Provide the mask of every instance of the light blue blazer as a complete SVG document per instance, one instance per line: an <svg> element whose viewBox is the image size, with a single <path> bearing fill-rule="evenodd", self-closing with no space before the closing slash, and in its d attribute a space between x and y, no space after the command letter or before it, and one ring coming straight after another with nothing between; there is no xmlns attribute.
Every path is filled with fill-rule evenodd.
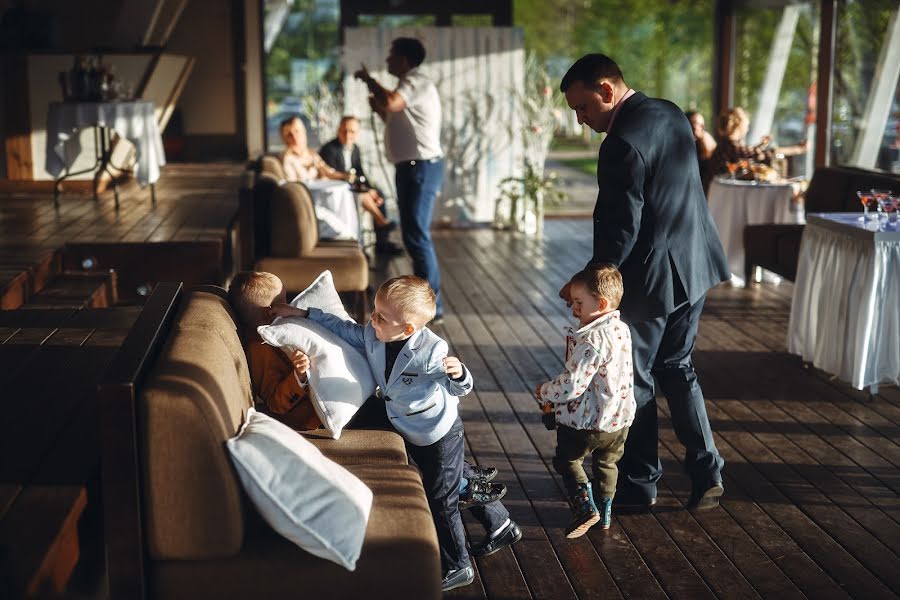
<svg viewBox="0 0 900 600"><path fill-rule="evenodd" d="M389 377L385 381L386 353L385 343L378 340L371 323L364 326L349 320L344 320L315 308L310 308L308 318L322 325L365 354L372 370L374 378L385 401L386 411L391 424L409 443L419 446L426 446L437 442L448 432L458 416L458 396L469 394L473 386L472 374L464 366L464 378L460 381L452 380L444 371L443 360L448 354L448 344L427 327L415 332L407 341L396 360Z"/></svg>

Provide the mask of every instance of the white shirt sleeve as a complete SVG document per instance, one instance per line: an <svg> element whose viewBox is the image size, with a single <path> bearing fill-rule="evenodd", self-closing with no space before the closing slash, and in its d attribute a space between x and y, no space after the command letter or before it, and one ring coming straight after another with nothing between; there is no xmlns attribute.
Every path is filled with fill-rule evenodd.
<svg viewBox="0 0 900 600"><path fill-rule="evenodd" d="M420 99L427 88L429 81L417 73L412 73L402 80L396 91L404 100L407 106L415 105Z"/></svg>

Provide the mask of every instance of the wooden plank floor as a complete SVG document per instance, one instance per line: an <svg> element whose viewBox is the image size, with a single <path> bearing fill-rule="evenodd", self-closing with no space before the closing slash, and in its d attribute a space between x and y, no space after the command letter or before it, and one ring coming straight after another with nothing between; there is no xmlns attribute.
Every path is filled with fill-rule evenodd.
<svg viewBox="0 0 900 600"><path fill-rule="evenodd" d="M211 163L207 164L173 164L164 167L162 176L156 185L156 205L151 204L150 187L142 189L133 181L120 188L120 209L116 212L112 190L102 193L96 203L90 193L64 193L60 195L58 210L53 206L52 193L14 192L0 193L0 246L19 248L60 248L64 243L87 242L113 243L121 242L188 241L223 237L237 210L240 178L245 165L238 163Z"/></svg>
<svg viewBox="0 0 900 600"><path fill-rule="evenodd" d="M461 401L469 454L477 462L496 466L509 490L504 502L525 534L516 547L476 561L477 582L447 595L459 598L515 599L626 598L893 598L900 586L900 391L886 386L875 399L808 367L784 349L792 284L756 286L749 290L720 286L709 293L694 354L718 447L725 459L725 495L720 508L694 515L684 509L691 484L679 466L683 450L673 434L664 399L660 399L660 450L665 472L659 487L659 504L652 514L616 514L609 532L595 528L577 541L563 537L568 515L562 484L551 466L556 437L544 428L530 390L562 370L563 328L572 318L556 293L569 276L583 266L590 253L591 229L589 220L547 221L545 240L537 241L487 229L434 233L442 270L447 319L438 329L473 373L476 391ZM410 271L408 259L381 264L375 280ZM467 516L469 538L481 538L480 526Z"/></svg>

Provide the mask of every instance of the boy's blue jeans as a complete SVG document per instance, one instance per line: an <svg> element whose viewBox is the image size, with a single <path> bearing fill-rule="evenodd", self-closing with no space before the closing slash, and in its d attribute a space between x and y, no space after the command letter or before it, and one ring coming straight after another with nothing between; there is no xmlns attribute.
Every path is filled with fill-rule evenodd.
<svg viewBox="0 0 900 600"><path fill-rule="evenodd" d="M425 491L436 528L444 573L469 566L470 561L466 547L466 538L458 503L464 456L464 429L462 419L458 418L445 436L430 446L417 446L407 443L407 452L421 472ZM483 506L475 506L470 509L473 515L482 525L486 532L494 532L509 518L509 514L500 501Z"/></svg>
<svg viewBox="0 0 900 600"><path fill-rule="evenodd" d="M441 188L443 180L443 159L438 159L407 161L396 164L395 178L400 221L403 242L412 261L414 274L428 281L437 296L437 316L444 315L441 293L441 283L439 267L431 236L431 222L436 197Z"/></svg>

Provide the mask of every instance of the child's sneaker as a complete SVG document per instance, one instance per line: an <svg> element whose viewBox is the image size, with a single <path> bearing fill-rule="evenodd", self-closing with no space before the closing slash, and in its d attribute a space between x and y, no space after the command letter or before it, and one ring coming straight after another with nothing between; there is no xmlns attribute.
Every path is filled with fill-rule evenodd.
<svg viewBox="0 0 900 600"><path fill-rule="evenodd" d="M578 484L575 494L570 499L572 514L572 518L566 530L566 538L573 539L582 536L592 526L602 519L592 497L591 487L590 483Z"/></svg>
<svg viewBox="0 0 900 600"><path fill-rule="evenodd" d="M459 509L467 509L476 506L489 504L501 499L506 494L507 490L505 484L495 483L485 483L475 480L471 480L464 493L460 494L458 504Z"/></svg>
<svg viewBox="0 0 900 600"><path fill-rule="evenodd" d="M486 467L478 465L468 465L469 472L467 474L464 468L464 476L468 479L478 481L485 483L491 482L498 474L498 469L494 467Z"/></svg>
<svg viewBox="0 0 900 600"><path fill-rule="evenodd" d="M601 527L605 530L609 529L611 525L611 512L613 499L608 497L603 497L599 508L600 514L600 521Z"/></svg>

